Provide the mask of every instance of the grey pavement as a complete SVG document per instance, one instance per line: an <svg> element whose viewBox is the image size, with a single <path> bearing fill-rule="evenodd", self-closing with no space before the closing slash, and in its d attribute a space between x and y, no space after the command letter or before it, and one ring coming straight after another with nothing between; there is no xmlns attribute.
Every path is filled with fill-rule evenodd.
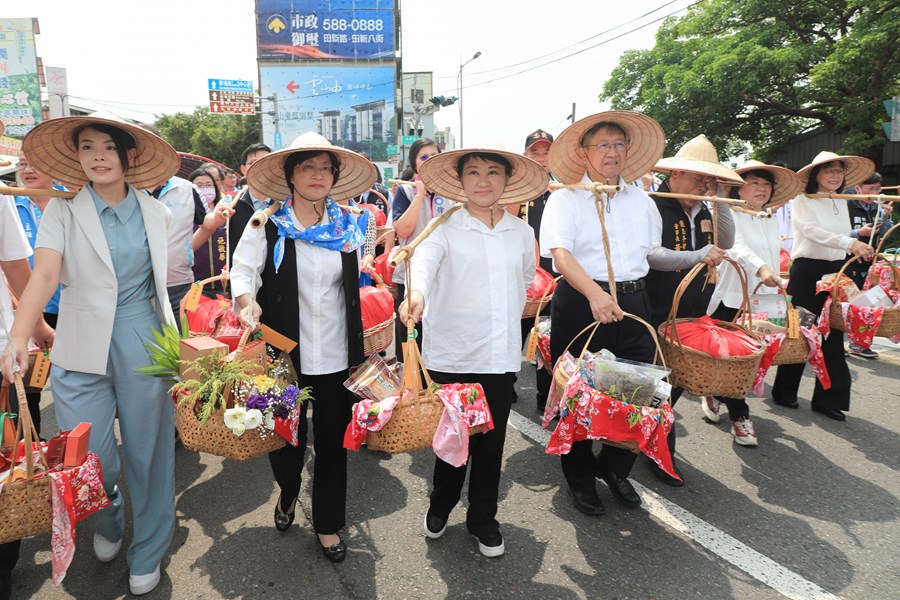
<svg viewBox="0 0 900 600"><path fill-rule="evenodd" d="M520 398L507 437L499 516L508 551L499 559L483 558L465 528L464 502L452 513L446 534L439 540L426 540L422 528L434 458L430 451L393 455L362 450L349 456L348 560L335 566L323 558L310 523L309 463L295 523L286 534L274 530L272 511L278 495L265 457L242 463L177 448L176 465L178 524L159 587L146 598L323 598L444 598L737 599L816 598L879 599L900 597L900 478L896 472L900 455L900 390L895 363L850 357L854 383L852 406L847 422L834 422L809 410L813 378L803 378L800 410L783 409L762 398L749 400L760 443L758 448L738 447L732 442L726 415L717 426L704 421L697 399L685 396L677 405L678 457L687 483L674 489L656 480L639 459L632 476L663 502L644 497L653 510L628 510L616 504L601 482L597 487L608 513L603 517L588 517L574 510L567 497L558 458L546 455L533 426L539 422L534 403L534 368L524 364L518 385ZM111 563L101 565L93 556L91 535L84 523L78 528L76 557L61 587L50 583L49 535L25 539L13 582L13 598L110 600L127 596L128 568L123 553ZM705 526L695 530L681 523L668 500ZM52 400L47 392L44 405L45 435L54 432ZM771 581L780 577L801 583L791 592L778 591ZM883 344L877 349L897 358L896 349ZM729 561L729 548L736 544L744 549Z"/></svg>

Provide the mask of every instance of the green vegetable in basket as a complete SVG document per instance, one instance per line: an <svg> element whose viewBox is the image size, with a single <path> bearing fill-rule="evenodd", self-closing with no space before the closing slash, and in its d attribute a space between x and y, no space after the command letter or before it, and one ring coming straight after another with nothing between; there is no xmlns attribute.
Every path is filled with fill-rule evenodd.
<svg viewBox="0 0 900 600"><path fill-rule="evenodd" d="M163 324L161 331L156 329L152 331L155 342L151 342L144 345L153 364L134 369L139 374L160 378L172 383L178 380L180 372L180 340L189 337L188 325L186 319L182 318L180 330L173 325Z"/></svg>

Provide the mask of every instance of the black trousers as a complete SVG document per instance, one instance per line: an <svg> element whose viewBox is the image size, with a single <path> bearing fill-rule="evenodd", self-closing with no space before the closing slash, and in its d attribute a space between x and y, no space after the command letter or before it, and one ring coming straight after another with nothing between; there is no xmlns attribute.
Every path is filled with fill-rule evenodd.
<svg viewBox="0 0 900 600"><path fill-rule="evenodd" d="M716 399L727 406L729 417L731 421L736 421L742 418L749 418L749 408L745 398L732 398L716 396ZM732 321L738 313L738 309L729 307L721 302L711 316L715 319L723 321Z"/></svg>
<svg viewBox="0 0 900 600"><path fill-rule="evenodd" d="M313 486L312 505L313 525L316 532L324 535L336 533L346 525L347 451L342 445L345 430L350 421L352 405L356 398L342 385L349 375L349 369L337 373L322 375L300 375L299 386L311 386L313 398L313 425L315 458L313 472ZM307 416L309 402L305 402L301 411L298 447L289 445L268 454L273 474L281 490L282 500L282 509L287 509L300 490L309 428Z"/></svg>
<svg viewBox="0 0 900 600"><path fill-rule="evenodd" d="M470 467L468 495L469 505L466 516L466 524L469 531L479 537L499 531L499 524L496 519L503 452L508 419L510 412L513 387L513 373L493 374L461 373L429 372L435 383L478 383L482 385L492 416L494 428L486 433L473 435L469 439L469 459L466 465L455 467L436 457L433 478L433 490L430 497L430 508L433 513L442 516L448 515L459 502L467 471Z"/></svg>
<svg viewBox="0 0 900 600"><path fill-rule="evenodd" d="M851 377L844 353L844 333L833 329L827 339L823 341L822 348L825 362L832 384L830 390L825 390L817 378L812 399L813 405L824 410L848 410L850 403ZM828 296L827 293L816 294L815 289L816 283L823 275L839 271L845 261L830 261L802 258L794 259L791 267L788 293L792 296L794 305L804 307L818 316ZM777 401L785 403L796 402L800 383L806 364L797 365L782 365L778 367L773 389L773 398Z"/></svg>
<svg viewBox="0 0 900 600"><path fill-rule="evenodd" d="M395 320L395 354L398 360L402 360L402 344L406 342L408 337L407 324L401 321L399 317L399 305L405 300L406 292L406 288L404 284L397 284L397 296L394 303L395 311L397 317ZM422 339L423 333L421 320L415 326L416 336L415 340L420 352L422 348Z"/></svg>
<svg viewBox="0 0 900 600"><path fill-rule="evenodd" d="M563 279L557 286L551 309L551 355L554 365L571 341L570 352L576 356L580 353L587 339L588 333L579 335L580 331L594 321L588 300ZM570 453L561 455L562 469L569 486L578 489L594 489L596 467L615 473L620 478L627 478L638 455L627 450L604 444L595 459L592 452L592 441L574 442ZM620 322L600 325L588 346L590 352L606 348L618 357L648 363L652 362L655 350L655 346L649 331L642 324L627 318ZM618 294L618 305L625 311L647 320L650 315L650 303L646 288L639 292L631 294Z"/></svg>

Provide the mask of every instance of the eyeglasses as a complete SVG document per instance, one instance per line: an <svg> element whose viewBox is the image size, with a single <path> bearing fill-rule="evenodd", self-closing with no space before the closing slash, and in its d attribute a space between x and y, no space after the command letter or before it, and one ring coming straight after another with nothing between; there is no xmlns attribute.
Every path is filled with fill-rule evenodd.
<svg viewBox="0 0 900 600"><path fill-rule="evenodd" d="M618 141L611 143L603 141L592 145L585 145L584 148L589 148L593 147L598 149L602 153L607 153L611 150L615 150L618 154L624 152L630 147L630 142L624 141Z"/></svg>
<svg viewBox="0 0 900 600"><path fill-rule="evenodd" d="M319 167L313 164L306 162L304 162L297 165L296 169L299 169L303 174L308 175L318 174L325 175L336 175L340 170L332 165L330 165Z"/></svg>
<svg viewBox="0 0 900 600"><path fill-rule="evenodd" d="M845 173L845 169L837 167L833 167L831 168L823 169L823 172L829 175L844 175Z"/></svg>
<svg viewBox="0 0 900 600"><path fill-rule="evenodd" d="M436 154L431 155L427 154L420 154L418 157L419 160L425 161L432 157L436 156Z"/></svg>

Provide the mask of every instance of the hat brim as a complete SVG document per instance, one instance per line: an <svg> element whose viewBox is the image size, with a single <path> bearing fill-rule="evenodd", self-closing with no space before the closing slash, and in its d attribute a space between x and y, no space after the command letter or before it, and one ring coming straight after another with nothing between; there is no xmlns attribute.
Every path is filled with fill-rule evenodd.
<svg viewBox="0 0 900 600"><path fill-rule="evenodd" d="M137 152L133 166L128 166L124 179L134 187L143 190L152 189L169 180L178 170L180 161L175 149L167 142L158 136L142 128L123 121L89 116L53 118L38 125L27 134L23 141L23 150L28 157L29 162L37 170L66 185L81 187L91 181L82 168L72 139L75 132L87 126L100 124L119 128L134 137Z"/></svg>
<svg viewBox="0 0 900 600"><path fill-rule="evenodd" d="M674 157L662 158L656 163L652 170L660 173L669 174L675 170L688 172L705 176L714 177L717 181L728 184L743 184L743 180L737 172L720 164L698 159L693 159L684 157L672 156Z"/></svg>
<svg viewBox="0 0 900 600"><path fill-rule="evenodd" d="M760 170L772 173L775 180L774 188L775 190L771 198L762 208L767 209L774 210L785 204L793 198L800 194L803 187L799 177L796 173L789 169L772 165L763 165L765 164L744 167L737 169L735 172L742 176L746 173Z"/></svg>
<svg viewBox="0 0 900 600"><path fill-rule="evenodd" d="M332 187L328 195L335 201L341 201L356 197L370 189L377 179L377 170L373 163L357 153L339 146L327 145L311 145L307 146L294 146L282 149L267 155L256 162L247 170L246 177L249 185L269 198L281 200L292 195L285 179L284 164L288 156L300 152L330 152L338 158L340 172L337 180Z"/></svg>
<svg viewBox="0 0 900 600"><path fill-rule="evenodd" d="M548 189L549 175L538 163L522 155L503 150L487 148L471 148L444 152L425 161L419 169L419 175L427 189L442 197L462 203L469 202L456 169L457 161L465 155L473 153L490 153L502 156L511 162L513 170L497 203L502 206L526 203L540 196Z"/></svg>
<svg viewBox="0 0 900 600"><path fill-rule="evenodd" d="M551 172L563 184L573 184L581 181L587 169L584 159L578 152L585 132L598 123L606 121L614 122L622 126L630 143L621 175L628 184L641 178L661 158L665 148L665 134L661 126L653 119L640 113L629 111L607 111L589 116L577 121L565 129L557 138L551 147L549 159Z"/></svg>
<svg viewBox="0 0 900 600"><path fill-rule="evenodd" d="M854 187L860 184L870 177L875 171L875 166L874 162L867 158L858 156L844 156L836 155L834 156L816 160L800 169L797 173L801 182L801 189L805 189L807 185L811 171L817 166L832 162L839 161L843 163L845 167L845 172L844 181L842 185L843 189Z"/></svg>

